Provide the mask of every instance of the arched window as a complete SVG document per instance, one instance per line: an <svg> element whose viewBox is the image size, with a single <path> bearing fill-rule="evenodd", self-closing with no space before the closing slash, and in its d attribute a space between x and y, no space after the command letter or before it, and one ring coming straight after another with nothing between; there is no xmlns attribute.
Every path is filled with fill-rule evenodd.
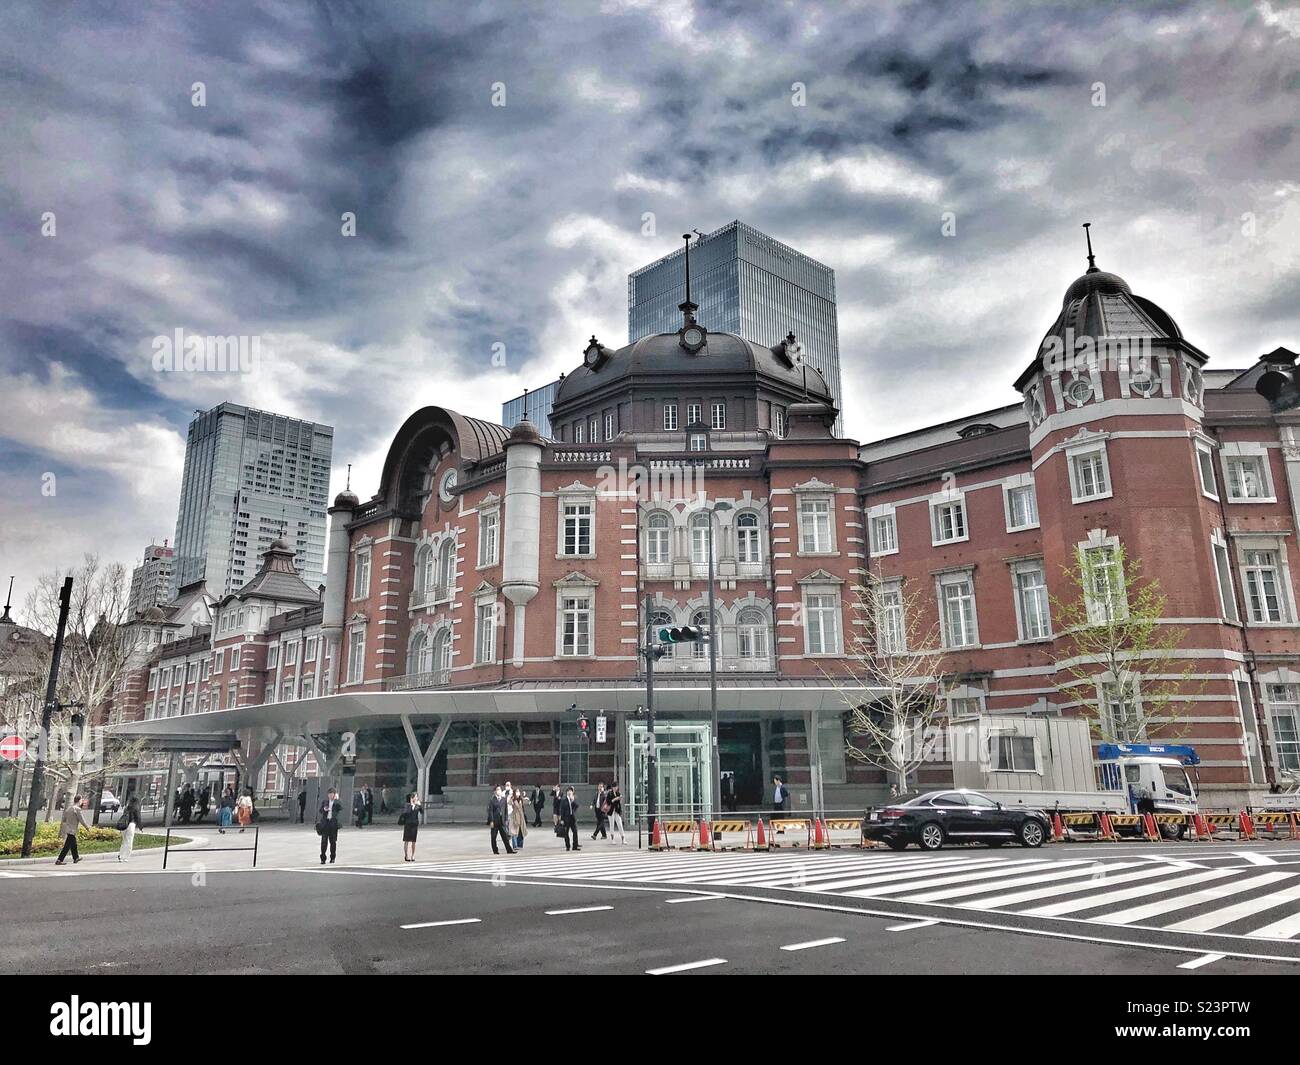
<svg viewBox="0 0 1300 1065"><path fill-rule="evenodd" d="M451 539L446 539L439 550L436 579L438 587L436 594L438 598L450 598L455 577L455 542Z"/></svg>
<svg viewBox="0 0 1300 1065"><path fill-rule="evenodd" d="M667 564L671 557L671 521L668 515L662 512L654 512L648 517L646 529L646 560L648 564Z"/></svg>
<svg viewBox="0 0 1300 1065"><path fill-rule="evenodd" d="M694 514L690 521L690 537L691 559L692 565L707 566L709 553L709 541L711 517L709 512L705 511Z"/></svg>
<svg viewBox="0 0 1300 1065"><path fill-rule="evenodd" d="M767 620L762 611L756 608L750 607L741 611L737 621L738 655L742 660L765 660L767 656L767 643L768 627Z"/></svg>
<svg viewBox="0 0 1300 1065"><path fill-rule="evenodd" d="M443 628L433 637L430 659L430 670L439 674L437 683L448 683L451 666L451 643L450 632L449 628Z"/></svg>
<svg viewBox="0 0 1300 1065"><path fill-rule="evenodd" d="M651 643L659 643L658 632L662 628L675 626L675 622L671 613L665 610L656 610L650 614ZM664 657L674 657L674 647L670 644L663 644L667 649Z"/></svg>
<svg viewBox="0 0 1300 1065"><path fill-rule="evenodd" d="M427 662L428 648L429 642L426 635L423 631L418 631L412 639L408 648L407 675L428 672L429 668Z"/></svg>
<svg viewBox="0 0 1300 1065"><path fill-rule="evenodd" d="M693 614L691 622L692 626L702 629L712 637L709 624L709 611L700 609ZM691 644L694 659L705 659L708 655L708 643L704 641L698 641Z"/></svg>
<svg viewBox="0 0 1300 1065"><path fill-rule="evenodd" d="M434 555L431 546L426 544L419 549L416 556L416 586L418 591L425 594L431 593L433 588L433 565Z"/></svg>
<svg viewBox="0 0 1300 1065"><path fill-rule="evenodd" d="M758 515L752 512L742 512L737 516L735 525L736 533L737 561L741 563L751 563L756 564L761 562L761 550Z"/></svg>

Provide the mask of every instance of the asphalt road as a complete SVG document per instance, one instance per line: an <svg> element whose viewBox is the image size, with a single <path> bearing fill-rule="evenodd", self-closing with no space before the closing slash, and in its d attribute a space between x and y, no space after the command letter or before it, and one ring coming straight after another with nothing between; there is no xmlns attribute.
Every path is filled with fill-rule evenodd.
<svg viewBox="0 0 1300 1065"><path fill-rule="evenodd" d="M967 908L899 897L898 885L937 884L940 894L1027 881L1033 890L1080 890L1049 878L1069 875L1079 857L1127 866L1123 874L1156 878L1153 891L1131 888L1137 904L1195 890L1215 892L1204 905L1222 908L1300 883L1300 847L1273 844L1256 850L1232 845L1202 849L1147 847L944 852L935 868L921 854L655 855L585 849L581 856L548 855L404 865L207 872L112 872L0 879L0 951L8 972L138 974L365 973L640 973L710 962L681 974L745 973L1002 974L1114 973L1164 975L1300 974L1300 943L1170 931L1145 922L1116 925ZM864 889L836 888L844 879L886 881ZM1169 887L1192 877L1205 877L1210 886ZM1287 921L1300 903L1268 912ZM1180 918L1205 911L1184 906Z"/></svg>

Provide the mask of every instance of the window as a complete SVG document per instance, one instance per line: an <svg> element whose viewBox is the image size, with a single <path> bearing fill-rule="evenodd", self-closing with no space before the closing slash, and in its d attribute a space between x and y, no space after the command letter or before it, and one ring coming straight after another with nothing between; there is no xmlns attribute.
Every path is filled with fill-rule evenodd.
<svg viewBox="0 0 1300 1065"><path fill-rule="evenodd" d="M708 439L706 434L702 433L691 433L689 440L689 451L702 451L707 450L708 444Z"/></svg>
<svg viewBox="0 0 1300 1065"><path fill-rule="evenodd" d="M369 594L371 554L370 549L360 550L355 553L354 568L354 581L352 597L356 599L365 597Z"/></svg>
<svg viewBox="0 0 1300 1065"><path fill-rule="evenodd" d="M811 655L832 655L840 653L838 596L834 594L817 593L805 595L804 609L806 652Z"/></svg>
<svg viewBox="0 0 1300 1065"><path fill-rule="evenodd" d="M315 693L314 676L307 676L302 679L301 698L304 700L314 698Z"/></svg>
<svg viewBox="0 0 1300 1065"><path fill-rule="evenodd" d="M1194 443L1197 460L1201 490L1203 494L1217 501L1219 497L1216 484L1211 446L1199 440Z"/></svg>
<svg viewBox="0 0 1300 1065"><path fill-rule="evenodd" d="M1030 484L1004 485L1004 498L1006 513L1007 531L1015 531L1023 529L1037 528L1039 524L1036 500L1035 485Z"/></svg>
<svg viewBox="0 0 1300 1065"><path fill-rule="evenodd" d="M229 710L235 708L237 704L237 688L236 684L232 683L228 686L226 706Z"/></svg>
<svg viewBox="0 0 1300 1065"><path fill-rule="evenodd" d="M294 686L292 680L287 680L282 684L281 697L281 701L293 701L294 697Z"/></svg>
<svg viewBox="0 0 1300 1065"><path fill-rule="evenodd" d="M1268 476L1266 455L1251 455L1225 456L1223 460L1228 491L1228 502L1253 502L1268 501L1272 499L1272 492Z"/></svg>
<svg viewBox="0 0 1300 1065"><path fill-rule="evenodd" d="M148 690L153 691L157 689L158 676L158 672L155 670L150 672L148 682Z"/></svg>
<svg viewBox="0 0 1300 1065"><path fill-rule="evenodd" d="M773 427L775 434L778 438L784 438L786 434L786 421L785 410L782 408L774 408L773 413Z"/></svg>
<svg viewBox="0 0 1300 1065"><path fill-rule="evenodd" d="M1281 622L1286 620L1285 607L1280 584L1277 552L1269 550L1247 550L1244 555L1243 576L1246 592L1250 621L1258 623Z"/></svg>
<svg viewBox="0 0 1300 1065"><path fill-rule="evenodd" d="M432 671L437 674L436 683L448 683L451 667L451 657L452 645L450 628L443 628L434 635L432 642L432 651L425 672Z"/></svg>
<svg viewBox="0 0 1300 1065"><path fill-rule="evenodd" d="M241 657L240 648L235 647L231 649L230 662L230 668L232 672L237 671L240 666L240 661Z"/></svg>
<svg viewBox="0 0 1300 1065"><path fill-rule="evenodd" d="M489 663L495 660L496 626L496 602L487 602L478 604L476 612L475 647L475 659L478 664Z"/></svg>
<svg viewBox="0 0 1300 1065"><path fill-rule="evenodd" d="M1265 778L1255 705L1251 684L1244 673L1238 673L1235 684L1237 692L1237 700L1245 737L1245 753L1249 765L1252 783L1262 783Z"/></svg>
<svg viewBox="0 0 1300 1065"><path fill-rule="evenodd" d="M1237 607L1226 542L1218 529L1212 535L1212 547L1221 612L1221 617L1233 622L1239 622L1240 618Z"/></svg>
<svg viewBox="0 0 1300 1065"><path fill-rule="evenodd" d="M1020 640L1042 639L1051 635L1049 600L1042 561L1019 563L1013 570Z"/></svg>
<svg viewBox="0 0 1300 1065"><path fill-rule="evenodd" d="M297 661L298 643L294 642L285 645L285 665L295 665Z"/></svg>
<svg viewBox="0 0 1300 1065"><path fill-rule="evenodd" d="M945 646L953 648L978 644L975 601L972 576L968 574L940 578L942 628Z"/></svg>
<svg viewBox="0 0 1300 1065"><path fill-rule="evenodd" d="M870 552L873 557L897 553L898 549L896 521L896 515L892 508L878 512L873 509L870 516L869 532L870 538Z"/></svg>
<svg viewBox="0 0 1300 1065"><path fill-rule="evenodd" d="M832 784L843 784L846 780L846 746L843 718L837 712L829 715L818 717L816 730L819 760L823 783Z"/></svg>
<svg viewBox="0 0 1300 1065"><path fill-rule="evenodd" d="M1123 684L1113 681L1102 683L1101 700L1106 719L1105 727L1109 729L1109 738L1118 742L1133 742L1143 740L1145 731L1140 720L1140 705L1136 681Z"/></svg>
<svg viewBox="0 0 1300 1065"><path fill-rule="evenodd" d="M565 721L560 724L560 763L559 767L560 781L564 786L575 784L583 785L589 783L589 768L590 740L583 737L578 730L577 723Z"/></svg>
<svg viewBox="0 0 1300 1065"><path fill-rule="evenodd" d="M737 560L739 564L761 564L762 558L758 516L752 512L742 512L737 516L735 525Z"/></svg>
<svg viewBox="0 0 1300 1065"><path fill-rule="evenodd" d="M1095 499L1106 498L1111 495L1108 466L1107 453L1103 447L1069 455L1069 471L1072 495L1072 502L1076 503Z"/></svg>
<svg viewBox="0 0 1300 1065"><path fill-rule="evenodd" d="M597 418L592 418L590 421L590 441L594 444L599 442L599 424Z"/></svg>
<svg viewBox="0 0 1300 1065"><path fill-rule="evenodd" d="M698 512L690 519L690 545L691 561L694 566L708 566L710 549L711 515L707 512Z"/></svg>
<svg viewBox="0 0 1300 1065"><path fill-rule="evenodd" d="M668 515L662 512L653 512L647 520L646 535L646 560L648 564L662 565L670 562L671 521Z"/></svg>
<svg viewBox="0 0 1300 1065"><path fill-rule="evenodd" d="M1295 771L1300 770L1300 684L1267 684L1266 689L1266 702L1272 726L1275 764L1278 769Z"/></svg>
<svg viewBox="0 0 1300 1065"><path fill-rule="evenodd" d="M672 627L675 623L672 614L664 610L659 610L651 613L649 622L651 633L651 642L657 643L666 650L663 657L668 658L675 657L675 644L660 642L658 635L661 628Z"/></svg>
<svg viewBox="0 0 1300 1065"><path fill-rule="evenodd" d="M304 663L310 663L316 661L317 652L318 638L314 636L305 639L304 652Z"/></svg>
<svg viewBox="0 0 1300 1065"><path fill-rule="evenodd" d="M687 427L702 423L702 407L700 403L689 403L687 406Z"/></svg>
<svg viewBox="0 0 1300 1065"><path fill-rule="evenodd" d="M364 671L365 631L362 627L352 628L349 634L348 683L357 683L362 682Z"/></svg>
<svg viewBox="0 0 1300 1065"><path fill-rule="evenodd" d="M201 674L200 679L204 681L208 680L211 662L210 659L205 657L201 662L200 671L201 669Z"/></svg>
<svg viewBox="0 0 1300 1065"><path fill-rule="evenodd" d="M877 647L878 652L885 655L895 655L904 653L907 649L903 598L900 584L878 586L876 597L876 613Z"/></svg>
<svg viewBox="0 0 1300 1065"><path fill-rule="evenodd" d="M498 559L499 523L499 510L493 509L488 511L480 513L479 532L479 567L497 565Z"/></svg>
<svg viewBox="0 0 1300 1065"><path fill-rule="evenodd" d="M990 748L990 768L996 771L1034 773L1039 773L1038 745L1034 737L999 733L991 737Z"/></svg>
<svg viewBox="0 0 1300 1065"><path fill-rule="evenodd" d="M800 549L802 553L830 553L834 550L832 537L831 514L831 500L823 498L806 498L799 501L798 516L800 535Z"/></svg>
<svg viewBox="0 0 1300 1065"><path fill-rule="evenodd" d="M563 597L561 612L561 655L566 656L588 656L592 654L591 639L592 610L590 597Z"/></svg>
<svg viewBox="0 0 1300 1065"><path fill-rule="evenodd" d="M186 684L192 684L198 680L199 666L197 662L190 662L186 668Z"/></svg>
<svg viewBox="0 0 1300 1065"><path fill-rule="evenodd" d="M709 614L707 610L700 610L693 614L690 624L700 629L712 638L712 634L709 622ZM708 658L709 641L701 640L692 642L691 646L692 656L699 661Z"/></svg>
<svg viewBox="0 0 1300 1065"><path fill-rule="evenodd" d="M456 546L454 539L449 538L444 540L438 551L436 580L433 592L433 598L440 600L452 598L455 580Z"/></svg>
<svg viewBox="0 0 1300 1065"><path fill-rule="evenodd" d="M566 555L592 555L593 502L587 501L565 501L562 508L562 541L561 554Z"/></svg>
<svg viewBox="0 0 1300 1065"><path fill-rule="evenodd" d="M408 645L407 664L406 671L408 675L430 672L430 654L431 646L427 634L421 631L417 631Z"/></svg>
<svg viewBox="0 0 1300 1065"><path fill-rule="evenodd" d="M932 545L968 540L968 533L964 503L964 497L959 496L955 498L945 496L931 501Z"/></svg>
<svg viewBox="0 0 1300 1065"><path fill-rule="evenodd" d="M266 665L268 670L276 668L279 660L279 644L274 644L268 647Z"/></svg>
<svg viewBox="0 0 1300 1065"><path fill-rule="evenodd" d="M678 427L678 411L677 404L673 403L665 403L663 410L663 427L665 431L675 431Z"/></svg>
<svg viewBox="0 0 1300 1065"><path fill-rule="evenodd" d="M725 430L726 426L726 408L725 403L713 403L711 409L711 428L714 430Z"/></svg>
<svg viewBox="0 0 1300 1065"><path fill-rule="evenodd" d="M417 551L416 560L416 583L417 591L423 594L425 599L432 595L436 581L435 555L431 545L425 544Z"/></svg>
<svg viewBox="0 0 1300 1065"><path fill-rule="evenodd" d="M746 608L741 611L737 623L737 653L742 660L762 660L767 658L767 621L762 611L756 608Z"/></svg>
<svg viewBox="0 0 1300 1065"><path fill-rule="evenodd" d="M574 442L577 444L585 443L585 427L584 423L580 422L575 424L574 435Z"/></svg>
<svg viewBox="0 0 1300 1065"><path fill-rule="evenodd" d="M1128 608L1125 584L1117 549L1113 544L1082 549L1082 570L1085 604L1089 622L1094 625L1102 625L1127 618Z"/></svg>
<svg viewBox="0 0 1300 1065"><path fill-rule="evenodd" d="M606 413L604 416L604 440L611 441L614 437L614 417L612 413Z"/></svg>

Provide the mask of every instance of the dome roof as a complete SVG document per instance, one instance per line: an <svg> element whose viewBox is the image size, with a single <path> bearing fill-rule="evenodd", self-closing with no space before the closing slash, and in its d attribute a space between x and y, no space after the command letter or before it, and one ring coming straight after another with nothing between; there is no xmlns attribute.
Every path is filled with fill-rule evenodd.
<svg viewBox="0 0 1300 1065"><path fill-rule="evenodd" d="M1076 337L1091 337L1167 339L1182 339L1182 333L1170 315L1149 299L1135 295L1125 280L1118 275L1092 267L1072 283L1065 292L1060 314L1044 336L1044 342L1053 337L1065 339L1067 329Z"/></svg>
<svg viewBox="0 0 1300 1065"><path fill-rule="evenodd" d="M335 508L350 509L354 509L360 505L359 497L354 493L347 489L336 495L333 505Z"/></svg>
<svg viewBox="0 0 1300 1065"><path fill-rule="evenodd" d="M830 389L820 372L810 362L783 358L781 343L771 348L746 340L734 333L708 331L704 346L694 354L682 347L677 333L650 334L612 352L594 368L584 364L566 376L557 391L554 408L568 406L588 395L633 378L659 377L676 379L703 374L710 376L733 374L754 375L802 391L806 388L810 397L833 402Z"/></svg>

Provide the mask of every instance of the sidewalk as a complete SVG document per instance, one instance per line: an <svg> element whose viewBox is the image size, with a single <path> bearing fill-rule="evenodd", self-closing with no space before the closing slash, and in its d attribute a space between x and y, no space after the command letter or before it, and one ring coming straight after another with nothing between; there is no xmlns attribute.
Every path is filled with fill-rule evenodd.
<svg viewBox="0 0 1300 1065"><path fill-rule="evenodd" d="M183 837L191 842L171 847L167 870L190 872L200 863L206 870L251 869L255 833L252 828L241 834L236 826L219 835L215 825L175 825L172 840ZM281 822L263 823L257 836L257 869L280 869L319 865L319 840L313 825ZM343 865L402 864L402 828L394 823L377 823L358 830L348 824L339 831L337 864ZM483 857L492 853L487 825L421 825L416 850L417 861ZM128 864L118 863L116 852L86 855L80 864L54 868L54 857L0 860L0 871L44 871L161 872L164 848L136 850ZM565 852L564 841L555 835L548 819L540 829L530 828L523 853L532 856ZM628 833L626 846L589 837L595 825L579 823L578 833L583 852L636 851L636 831ZM146 829L152 834L164 834L160 829ZM228 847L248 850L215 850Z"/></svg>

